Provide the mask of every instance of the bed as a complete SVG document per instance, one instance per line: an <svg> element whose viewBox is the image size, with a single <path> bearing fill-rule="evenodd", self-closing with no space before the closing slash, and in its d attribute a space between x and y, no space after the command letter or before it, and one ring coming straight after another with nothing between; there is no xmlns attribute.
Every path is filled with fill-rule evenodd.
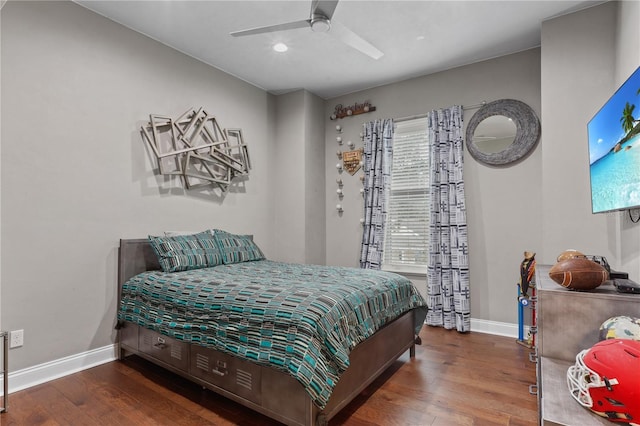
<svg viewBox="0 0 640 426"><path fill-rule="evenodd" d="M297 289L281 291L292 275L298 281L313 277L318 283L312 285L327 290L333 281L350 279L351 274L364 272L363 288L368 287L377 271L286 264L263 259L245 261L237 251L231 256L235 261L210 267L163 273L165 266L149 239L122 239L119 250L118 297L118 334L120 358L135 354L256 411L288 425L324 425L407 350L414 357L417 332L426 314L426 304L411 285L387 294L372 288L373 298L357 306L360 293L340 312L332 292L327 292L318 299L308 298L310 291ZM263 300L259 307L242 307L234 303L241 299ZM290 316L295 325L284 331L280 316ZM360 322L360 331L346 330L347 323ZM322 330L320 337L306 335L305 329ZM408 307L397 301L400 294L409 298ZM282 309L269 310L278 297L278 306L285 305ZM261 283L268 274L277 274L266 284ZM365 314L363 310L380 311L378 316ZM267 318L256 328L257 315ZM393 281L401 277L382 272ZM225 304L224 300L234 300L233 306ZM237 248L237 240L230 240L233 247Z"/></svg>

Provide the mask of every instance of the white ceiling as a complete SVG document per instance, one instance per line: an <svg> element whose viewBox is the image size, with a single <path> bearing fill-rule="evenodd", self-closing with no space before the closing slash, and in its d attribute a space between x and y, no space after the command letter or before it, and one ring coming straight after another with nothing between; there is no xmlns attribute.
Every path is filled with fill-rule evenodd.
<svg viewBox="0 0 640 426"><path fill-rule="evenodd" d="M374 60L338 40L330 33L315 33L306 28L242 37L231 37L229 32L309 18L311 1L127 1L75 0L81 5L182 52L272 93L279 94L302 88L327 99L364 89L448 69L539 46L541 23L547 19L597 4L603 1L371 1L343 0L338 3L332 22L344 25L385 53L380 59ZM272 46L277 42L284 42L290 47L286 53L273 52Z"/></svg>

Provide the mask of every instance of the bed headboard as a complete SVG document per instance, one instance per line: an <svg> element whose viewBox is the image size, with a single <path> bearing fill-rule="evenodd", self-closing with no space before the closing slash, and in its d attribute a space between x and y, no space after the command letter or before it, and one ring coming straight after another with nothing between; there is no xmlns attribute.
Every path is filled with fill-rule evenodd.
<svg viewBox="0 0 640 426"><path fill-rule="evenodd" d="M118 288L120 289L125 282L130 278L142 272L156 270L161 270L157 257L147 238L140 239L120 239L120 243L118 261ZM248 235L252 240L254 235Z"/></svg>
<svg viewBox="0 0 640 426"><path fill-rule="evenodd" d="M120 242L118 262L118 286L119 288L130 278L137 274L151 270L159 270L161 269L156 255L152 248L148 239L121 239Z"/></svg>

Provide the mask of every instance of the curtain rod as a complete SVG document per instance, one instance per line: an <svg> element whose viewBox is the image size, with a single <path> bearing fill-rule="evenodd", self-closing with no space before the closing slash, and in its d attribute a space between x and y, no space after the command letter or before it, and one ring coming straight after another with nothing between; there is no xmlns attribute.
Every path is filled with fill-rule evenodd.
<svg viewBox="0 0 640 426"><path fill-rule="evenodd" d="M463 110L477 109L485 105L486 105L487 102L485 101L483 101L480 103L468 106L463 106Z"/></svg>
<svg viewBox="0 0 640 426"><path fill-rule="evenodd" d="M421 114L403 117L393 119L395 123L427 117L429 113L424 113L422 114ZM476 104L467 106L463 106L463 110L467 110L480 108L486 104L486 101L482 101L481 103Z"/></svg>
<svg viewBox="0 0 640 426"><path fill-rule="evenodd" d="M393 119L394 123L398 123L399 122L412 120L422 118L424 118L428 116L428 113L425 113L421 114L403 117Z"/></svg>

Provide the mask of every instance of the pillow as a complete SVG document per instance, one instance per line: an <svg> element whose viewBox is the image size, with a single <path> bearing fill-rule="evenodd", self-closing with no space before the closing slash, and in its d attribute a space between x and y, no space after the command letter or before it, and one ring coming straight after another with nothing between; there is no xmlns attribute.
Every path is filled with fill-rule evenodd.
<svg viewBox="0 0 640 426"><path fill-rule="evenodd" d="M181 236L186 235L193 235L198 233L199 232L189 231L165 231L164 234L165 237Z"/></svg>
<svg viewBox="0 0 640 426"><path fill-rule="evenodd" d="M257 245L255 244L250 235L238 235L215 229L212 231L222 255L223 261L226 264L238 263L243 262L261 260L265 259L264 255Z"/></svg>
<svg viewBox="0 0 640 426"><path fill-rule="evenodd" d="M211 232L207 231L196 234L165 237L149 236L150 243L157 256L161 267L164 272L173 272L189 270L210 267L222 264L223 262L222 254L216 241Z"/></svg>

